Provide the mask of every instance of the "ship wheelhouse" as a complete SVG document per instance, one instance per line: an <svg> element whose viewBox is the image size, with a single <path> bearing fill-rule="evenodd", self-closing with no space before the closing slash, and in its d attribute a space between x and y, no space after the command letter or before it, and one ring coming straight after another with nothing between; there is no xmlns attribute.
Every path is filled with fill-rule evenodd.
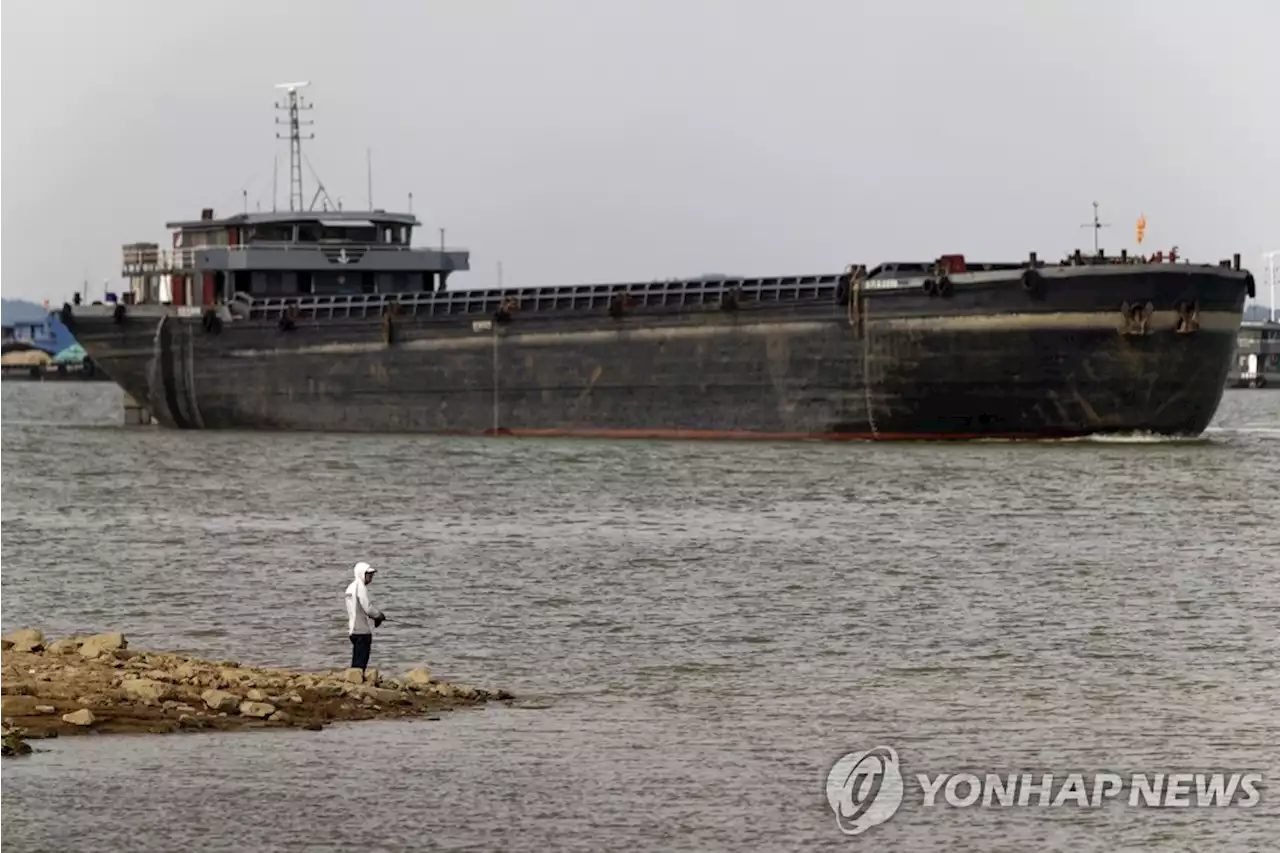
<svg viewBox="0 0 1280 853"><path fill-rule="evenodd" d="M450 273L469 269L469 253L462 249L413 247L413 230L421 225L414 215L382 211L336 211L245 213L218 219L206 208L199 219L165 223L173 232L172 248L162 249L156 244L131 244L124 246L123 274L130 282L129 303L204 306L228 303L239 294L252 297L329 296L444 291Z"/></svg>

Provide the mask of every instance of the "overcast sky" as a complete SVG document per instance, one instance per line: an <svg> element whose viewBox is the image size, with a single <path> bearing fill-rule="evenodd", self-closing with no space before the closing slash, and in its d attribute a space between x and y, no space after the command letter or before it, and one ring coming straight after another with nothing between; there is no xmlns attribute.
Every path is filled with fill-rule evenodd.
<svg viewBox="0 0 1280 853"><path fill-rule="evenodd" d="M1259 253L1280 247L1280 2L1268 0L1093 2L631 0L284 2L76 2L5 0L2 13L3 295L61 302L84 280L119 286L119 246L134 241L169 242L162 223L214 206L219 214L271 206L273 157L280 156L280 202L287 206L287 147L275 139L274 83L309 79L316 138L303 146L331 195L349 209L366 206L366 147L372 147L374 206L403 210L410 191L423 226L416 242L436 243L444 226L449 244L470 248L472 268L450 284L493 285L500 260L508 286L634 280L718 272L753 275L828 272L846 265L960 252L977 259L1019 259L1032 249L1054 259L1076 246L1091 247L1091 201L1101 202L1104 249L1136 248L1134 222L1145 213L1148 250L1171 247L1211 263L1238 251L1264 280Z"/></svg>

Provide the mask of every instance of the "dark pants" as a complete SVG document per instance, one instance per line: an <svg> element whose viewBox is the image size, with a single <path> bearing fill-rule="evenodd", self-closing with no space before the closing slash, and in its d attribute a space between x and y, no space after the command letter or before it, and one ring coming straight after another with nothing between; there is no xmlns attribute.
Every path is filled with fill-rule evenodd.
<svg viewBox="0 0 1280 853"><path fill-rule="evenodd" d="M351 634L350 639L353 647L351 667L362 670L366 670L370 658L372 639L372 634Z"/></svg>

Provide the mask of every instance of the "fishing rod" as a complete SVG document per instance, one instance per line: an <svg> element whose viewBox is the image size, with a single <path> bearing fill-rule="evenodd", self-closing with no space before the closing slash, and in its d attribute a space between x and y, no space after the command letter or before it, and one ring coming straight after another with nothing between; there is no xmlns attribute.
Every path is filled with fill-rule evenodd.
<svg viewBox="0 0 1280 853"><path fill-rule="evenodd" d="M425 629L426 626L411 622L407 622L399 619L393 620L391 618L384 615L383 622L394 622L399 625L410 628Z"/></svg>

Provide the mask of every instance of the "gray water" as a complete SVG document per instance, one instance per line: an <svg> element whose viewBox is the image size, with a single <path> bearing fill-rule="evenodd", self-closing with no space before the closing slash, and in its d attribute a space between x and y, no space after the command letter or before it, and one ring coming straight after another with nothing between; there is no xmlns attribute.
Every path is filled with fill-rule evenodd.
<svg viewBox="0 0 1280 853"><path fill-rule="evenodd" d="M360 558L382 568L372 592L391 618L375 639L374 662L386 672L422 664L450 679L514 690L516 706L457 712L438 720L333 726L324 731L66 738L38 743L49 751L3 764L3 840L9 851L306 850L1272 850L1280 846L1280 472L1280 391L1230 391L1204 440L880 445L608 442L188 432L122 428L113 386L3 382L3 621L6 632L30 623L52 634L123 629L134 646L300 668L343 667L349 654L341 594ZM855 839L839 834L825 796L826 771L841 754L883 744L899 750L905 772L1263 772L1269 785L1254 808L921 808L909 795L895 818Z"/></svg>

